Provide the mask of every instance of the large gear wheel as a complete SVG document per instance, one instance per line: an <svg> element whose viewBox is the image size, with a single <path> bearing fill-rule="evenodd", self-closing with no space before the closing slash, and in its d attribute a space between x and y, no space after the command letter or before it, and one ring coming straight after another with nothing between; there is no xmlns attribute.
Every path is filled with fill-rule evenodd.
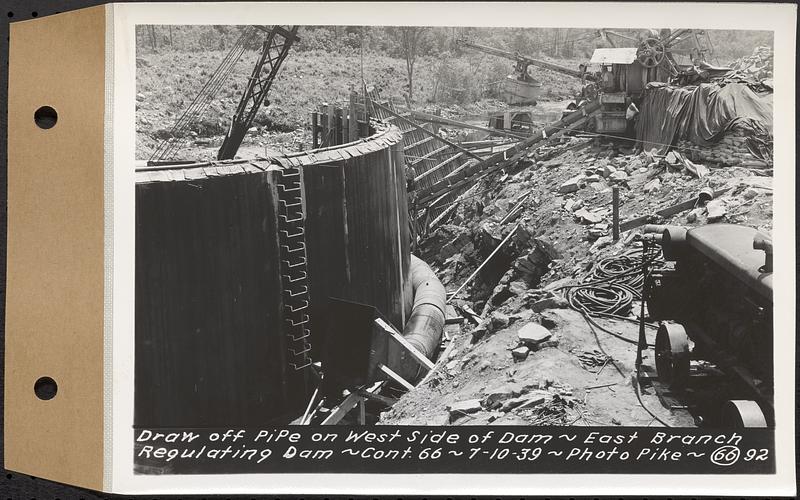
<svg viewBox="0 0 800 500"><path fill-rule="evenodd" d="M637 59L640 64L647 68L652 68L658 66L664 61L666 54L666 48L660 40L656 38L646 38L640 45L637 51Z"/></svg>

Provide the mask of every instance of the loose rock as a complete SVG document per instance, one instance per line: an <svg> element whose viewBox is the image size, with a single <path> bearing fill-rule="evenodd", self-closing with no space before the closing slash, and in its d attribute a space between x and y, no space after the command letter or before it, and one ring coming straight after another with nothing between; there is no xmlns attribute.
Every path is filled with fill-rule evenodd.
<svg viewBox="0 0 800 500"><path fill-rule="evenodd" d="M535 347L540 343L547 340L552 336L551 332L541 325L533 322L529 322L518 331L519 342L525 345Z"/></svg>
<svg viewBox="0 0 800 500"><path fill-rule="evenodd" d="M482 410L481 401L480 399L472 399L458 402L448 407L451 421L456 419L466 414L471 414Z"/></svg>
<svg viewBox="0 0 800 500"><path fill-rule="evenodd" d="M530 352L530 348L526 346L522 346L516 348L512 350L512 356L515 360L520 361L525 360L528 356Z"/></svg>

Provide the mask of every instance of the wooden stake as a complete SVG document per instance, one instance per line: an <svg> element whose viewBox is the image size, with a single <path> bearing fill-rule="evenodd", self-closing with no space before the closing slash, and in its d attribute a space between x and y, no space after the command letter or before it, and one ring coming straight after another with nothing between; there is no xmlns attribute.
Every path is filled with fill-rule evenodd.
<svg viewBox="0 0 800 500"><path fill-rule="evenodd" d="M358 135L358 118L357 105L356 101L357 95L355 92L350 92L350 100L348 113L349 113L348 125L349 127L349 141L354 141L359 138Z"/></svg>
<svg viewBox="0 0 800 500"><path fill-rule="evenodd" d="M319 132L318 127L319 127L318 120L318 112L311 112L312 130L312 149L316 149L319 147L318 136Z"/></svg>

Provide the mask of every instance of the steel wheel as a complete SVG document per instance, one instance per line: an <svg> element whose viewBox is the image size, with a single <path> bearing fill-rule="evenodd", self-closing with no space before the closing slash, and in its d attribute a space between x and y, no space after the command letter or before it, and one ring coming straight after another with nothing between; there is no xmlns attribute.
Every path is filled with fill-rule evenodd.
<svg viewBox="0 0 800 500"><path fill-rule="evenodd" d="M648 38L642 42L637 51L637 59L640 64L647 68L652 68L660 65L664 59L666 51L665 47L661 41L655 38Z"/></svg>
<svg viewBox="0 0 800 500"><path fill-rule="evenodd" d="M689 378L690 357L688 336L683 326L679 324L662 322L657 332L655 347L655 361L659 379L669 387L673 389L685 387Z"/></svg>
<svg viewBox="0 0 800 500"><path fill-rule="evenodd" d="M723 406L722 410L721 421L722 426L728 428L766 428L767 424L766 419L760 407L755 401L749 400L728 400Z"/></svg>

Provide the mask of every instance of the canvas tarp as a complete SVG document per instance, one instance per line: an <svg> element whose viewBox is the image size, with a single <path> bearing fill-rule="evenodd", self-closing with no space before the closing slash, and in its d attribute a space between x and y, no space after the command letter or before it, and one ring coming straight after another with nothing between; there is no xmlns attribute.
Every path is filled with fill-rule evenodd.
<svg viewBox="0 0 800 500"><path fill-rule="evenodd" d="M640 107L640 113L636 126L637 138L645 151L655 148L662 153L680 140L687 139L696 145L707 146L720 140L725 132L735 126L749 130L755 135L770 135L772 131L772 94L758 94L745 84L735 83L721 87L715 84L702 84L697 86L679 87L656 82L649 84Z"/></svg>

